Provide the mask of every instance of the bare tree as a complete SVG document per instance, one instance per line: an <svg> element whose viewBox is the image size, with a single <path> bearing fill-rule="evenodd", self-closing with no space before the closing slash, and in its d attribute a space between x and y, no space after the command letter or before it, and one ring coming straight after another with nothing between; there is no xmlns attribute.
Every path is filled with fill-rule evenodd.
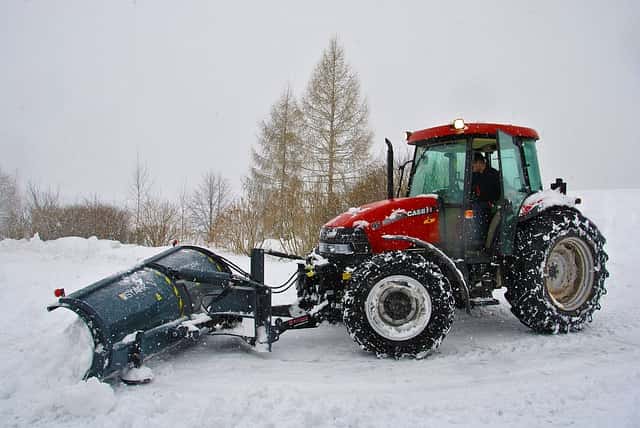
<svg viewBox="0 0 640 428"><path fill-rule="evenodd" d="M6 237L5 232L8 227L9 216L13 202L14 196L17 192L15 181L10 176L3 173L0 168L0 238Z"/></svg>
<svg viewBox="0 0 640 428"><path fill-rule="evenodd" d="M221 241L217 238L220 216L229 204L231 196L231 190L228 181L219 174L208 172L203 178L201 183L195 190L191 199L190 208L193 225L200 238L205 242L215 244Z"/></svg>
<svg viewBox="0 0 640 428"><path fill-rule="evenodd" d="M59 236L71 236L88 237L95 236L100 239L107 239L125 242L129 235L129 214L127 210L101 202L96 195L90 199L85 199L84 203L61 206L58 211L60 213L58 221L59 225L58 232Z"/></svg>
<svg viewBox="0 0 640 428"><path fill-rule="evenodd" d="M177 207L178 215L178 232L177 239L181 242L186 242L191 241L193 237L190 213L189 211L190 197L186 184L184 183L178 196L178 203Z"/></svg>
<svg viewBox="0 0 640 428"><path fill-rule="evenodd" d="M325 198L325 192L320 183L316 183L305 186L305 188L301 193L300 197L303 202L303 215L297 217L296 229L298 232L298 248L293 252L296 254L304 254L310 251L317 245L319 232L321 227L328 219L327 208Z"/></svg>
<svg viewBox="0 0 640 428"><path fill-rule="evenodd" d="M222 227L221 236L226 246L233 251L249 255L252 249L260 246L264 240L263 221L263 211L259 205L264 203L262 190L259 184L249 178L244 180L243 185L243 196L232 203L228 209L222 214L220 223Z"/></svg>
<svg viewBox="0 0 640 428"><path fill-rule="evenodd" d="M9 238L19 239L24 238L30 233L28 213L25 208L17 177L4 173L0 168L0 239Z"/></svg>
<svg viewBox="0 0 640 428"><path fill-rule="evenodd" d="M138 244L142 244L143 240L141 228L141 218L143 209L145 204L150 197L151 183L150 177L147 166L140 161L139 154L136 158L136 164L132 176L132 181L130 187L130 196L133 202L133 230L134 236L133 241Z"/></svg>
<svg viewBox="0 0 640 428"><path fill-rule="evenodd" d="M386 165L382 163L370 162L366 171L353 185L346 193L344 199L351 206L356 207L367 203L385 199L387 198L386 175Z"/></svg>
<svg viewBox="0 0 640 428"><path fill-rule="evenodd" d="M344 200L351 206L359 206L371 202L382 200L387 198L387 168L386 161L377 160L373 160L367 163L367 167L363 174L349 189L345 195ZM395 159L394 168L394 195L405 196L408 188L408 181L411 164L406 162L413 156L410 150L399 150ZM405 172L401 173L400 166L405 165Z"/></svg>
<svg viewBox="0 0 640 428"><path fill-rule="evenodd" d="M11 213L16 203L17 191L17 186L15 180L10 176L6 174L0 169L0 239L8 237L9 224Z"/></svg>
<svg viewBox="0 0 640 428"><path fill-rule="evenodd" d="M59 192L50 190L42 190L35 184L29 183L27 189L27 206L31 230L31 234L38 233L42 240L55 239L61 236L61 213L59 199Z"/></svg>
<svg viewBox="0 0 640 428"><path fill-rule="evenodd" d="M150 246L159 246L166 245L178 235L179 228L178 223L178 211L177 207L167 201L161 201L149 198L143 206L140 224L140 230L144 244Z"/></svg>
<svg viewBox="0 0 640 428"><path fill-rule="evenodd" d="M353 182L362 175L367 163L372 136L368 123L368 110L366 102L361 96L358 77L346 62L343 48L339 44L337 38L332 38L320 61L314 70L302 103L302 109L304 113L305 137L307 144L307 158L311 160L305 165L309 180L314 184L319 184L323 187L326 198L327 215L336 214L339 207L339 193L344 193Z"/></svg>

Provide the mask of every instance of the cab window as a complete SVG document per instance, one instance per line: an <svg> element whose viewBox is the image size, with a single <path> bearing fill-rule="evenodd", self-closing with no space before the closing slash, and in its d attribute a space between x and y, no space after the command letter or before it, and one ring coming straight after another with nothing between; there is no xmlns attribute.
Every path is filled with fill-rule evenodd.
<svg viewBox="0 0 640 428"><path fill-rule="evenodd" d="M472 142L472 148L474 152L480 152L484 155L487 160L489 167L494 169L498 171L500 170L500 165L498 156L497 151L497 144L495 138L480 137L475 137Z"/></svg>
<svg viewBox="0 0 640 428"><path fill-rule="evenodd" d="M462 204L463 200L464 180L466 160L466 139L461 139L437 145L421 146L416 149L414 172L409 195L414 196L425 194L437 194L445 203Z"/></svg>
<svg viewBox="0 0 640 428"><path fill-rule="evenodd" d="M542 182L540 174L537 152L535 144L535 140L523 140L523 146L527 172L529 179L530 189L534 192L542 190Z"/></svg>

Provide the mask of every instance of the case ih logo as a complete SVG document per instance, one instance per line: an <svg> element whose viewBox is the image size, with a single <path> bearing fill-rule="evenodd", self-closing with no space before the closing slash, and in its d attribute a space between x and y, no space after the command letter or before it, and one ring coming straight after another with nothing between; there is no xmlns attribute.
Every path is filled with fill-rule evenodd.
<svg viewBox="0 0 640 428"><path fill-rule="evenodd" d="M430 214L438 210L433 207L425 207L417 209L414 210L406 211L403 209L397 209L392 212L389 216L382 221L382 225L385 226L409 217L411 217ZM375 230L380 226L374 223L373 228Z"/></svg>
<svg viewBox="0 0 640 428"><path fill-rule="evenodd" d="M407 216L410 217L421 215L430 214L436 211L437 210L433 207L427 207L419 209L413 210L407 212Z"/></svg>

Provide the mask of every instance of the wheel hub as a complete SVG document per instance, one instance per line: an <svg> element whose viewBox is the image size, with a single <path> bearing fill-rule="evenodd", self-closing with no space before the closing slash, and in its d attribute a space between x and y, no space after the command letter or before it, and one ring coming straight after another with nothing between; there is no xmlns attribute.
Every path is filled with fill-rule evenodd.
<svg viewBox="0 0 640 428"><path fill-rule="evenodd" d="M384 319L391 324L396 325L400 325L414 317L416 309L416 303L409 293L404 290L398 290L390 287L380 300L380 304L382 304L382 308L379 308L379 312Z"/></svg>
<svg viewBox="0 0 640 428"><path fill-rule="evenodd" d="M431 318L432 306L430 295L424 286L414 278L402 275L395 275L384 278L376 283L370 290L365 304L367 319L374 330L384 338L396 341L409 340L422 332Z"/></svg>
<svg viewBox="0 0 640 428"><path fill-rule="evenodd" d="M576 237L567 237L557 242L549 254L545 270L545 286L553 302L561 309L568 311L576 310L583 305L592 293L594 276L594 261L592 253L586 242Z"/></svg>

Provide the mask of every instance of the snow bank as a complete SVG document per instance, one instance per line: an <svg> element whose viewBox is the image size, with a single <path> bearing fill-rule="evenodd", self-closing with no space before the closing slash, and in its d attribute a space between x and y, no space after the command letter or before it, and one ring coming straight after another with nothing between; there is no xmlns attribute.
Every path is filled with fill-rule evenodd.
<svg viewBox="0 0 640 428"><path fill-rule="evenodd" d="M95 380L88 382L80 381L91 363L93 344L90 333L84 323L72 312L63 309L47 313L44 307L54 299L52 292L53 288L64 287L69 291L83 286L92 279L98 279L95 273L87 272L83 273L59 267L89 262L93 265L104 254L121 247L119 243L94 239L66 238L43 243L37 236L32 239L16 241L8 240L0 241L0 286L6 303L2 308L0 341L3 352L0 376L4 381L0 383L1 411L13 413L11 420L18 424L32 424L43 418L62 418L81 415L103 414L112 409L115 403L115 396L112 388Z"/></svg>
<svg viewBox="0 0 640 428"><path fill-rule="evenodd" d="M5 302L0 313L0 426L116 426L137 427L160 426L237 426L241 427L358 426L533 426L637 426L640 419L640 319L640 289L637 285L639 249L634 245L639 231L640 190L571 192L584 201L578 207L600 227L608 241L609 292L603 299L603 309L595 314L594 321L579 334L547 336L533 334L513 317L501 295L502 306L475 309L471 315L457 311L452 331L435 354L421 361L383 361L361 351L339 325L285 333L270 354L257 354L234 338L206 338L198 345L148 361L155 378L151 384L137 387L78 381L90 358L90 336L72 312L60 309L48 314L44 307L53 300L53 289L63 287L69 292L129 266L162 250L93 239L67 238L44 242L39 239L0 241L0 290ZM266 278L273 285L284 282L295 268L295 263L266 258ZM295 300L295 289L275 299L276 304ZM249 258L224 254L248 270Z"/></svg>
<svg viewBox="0 0 640 428"><path fill-rule="evenodd" d="M16 321L1 335L3 354L0 376L4 381L0 384L0 392L2 413L11 410L15 412L12 419L20 424L32 424L43 418L59 418L105 414L112 409L116 402L114 393L111 387L94 379L87 382L80 381L90 365L92 358L93 343L87 327L74 313L64 310L58 310L48 316L46 320L36 314L25 314L22 320ZM5 409L12 404L13 409Z"/></svg>

